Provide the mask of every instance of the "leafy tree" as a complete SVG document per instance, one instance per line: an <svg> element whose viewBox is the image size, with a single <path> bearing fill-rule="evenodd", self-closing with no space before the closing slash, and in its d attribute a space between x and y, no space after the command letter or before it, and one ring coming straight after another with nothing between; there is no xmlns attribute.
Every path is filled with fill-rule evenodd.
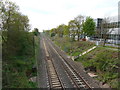
<svg viewBox="0 0 120 90"><path fill-rule="evenodd" d="M65 26L66 25L62 24L58 26L57 29L57 33L59 37L63 37L64 30Z"/></svg>
<svg viewBox="0 0 120 90"><path fill-rule="evenodd" d="M79 42L80 35L82 31L82 25L84 20L84 16L80 15L78 16L73 20L69 21L68 25L70 33L73 38L74 41L76 35L78 38L77 39Z"/></svg>
<svg viewBox="0 0 120 90"><path fill-rule="evenodd" d="M3 71L2 69L3 75L3 87L8 87L6 88L13 87L17 87L18 85L22 85L22 81L21 83L15 81L20 77L19 74L23 74L21 75L24 76L24 78L28 78L25 76L25 72L31 62L32 64L31 57L32 59L34 55L33 40L33 33L30 33L29 31L30 29L29 20L27 16L20 13L19 11L19 7L13 3L7 0L1 0L0 3L0 21L2 21L1 28L0 26L2 33L2 49ZM25 87L28 87L28 85L25 85ZM24 68L24 69L21 68L25 67Z"/></svg>
<svg viewBox="0 0 120 90"><path fill-rule="evenodd" d="M67 25L64 26L63 34L69 36L71 35L69 35L70 33L69 29Z"/></svg>
<svg viewBox="0 0 120 90"><path fill-rule="evenodd" d="M69 30L70 32L70 36L71 36L73 40L75 40L76 30L75 20L70 20L68 23Z"/></svg>
<svg viewBox="0 0 120 90"><path fill-rule="evenodd" d="M84 16L80 15L78 16L73 20L75 20L76 30L76 34L78 37L77 39L79 42L80 34L82 31L82 25L84 20Z"/></svg>
<svg viewBox="0 0 120 90"><path fill-rule="evenodd" d="M34 28L33 32L35 36L38 36L39 34L39 30L36 28Z"/></svg>
<svg viewBox="0 0 120 90"><path fill-rule="evenodd" d="M51 35L51 37L55 36L57 33L57 29L56 28L52 28L50 31Z"/></svg>
<svg viewBox="0 0 120 90"><path fill-rule="evenodd" d="M55 33L51 33L51 37L54 37L55 35Z"/></svg>
<svg viewBox="0 0 120 90"><path fill-rule="evenodd" d="M87 17L87 18L83 25L83 31L85 35L90 36L94 34L95 32L95 23L91 17Z"/></svg>
<svg viewBox="0 0 120 90"><path fill-rule="evenodd" d="M113 29L114 27L109 25L109 24L111 20L109 17L105 17L102 21L101 27L101 31L102 37L104 40L103 46L105 46L105 44L109 34L113 31L115 30ZM110 29L111 27L111 31Z"/></svg>
<svg viewBox="0 0 120 90"><path fill-rule="evenodd" d="M69 35L69 30L67 25L63 24L60 25L56 28L52 28L50 31L51 35L54 36L57 34L59 37L63 37L63 35Z"/></svg>

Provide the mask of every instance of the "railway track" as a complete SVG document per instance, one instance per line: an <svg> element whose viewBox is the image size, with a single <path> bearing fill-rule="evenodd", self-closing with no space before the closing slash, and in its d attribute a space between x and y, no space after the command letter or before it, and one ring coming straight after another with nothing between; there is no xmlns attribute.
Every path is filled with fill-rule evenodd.
<svg viewBox="0 0 120 90"><path fill-rule="evenodd" d="M46 56L46 61L47 67L46 65L48 76L48 81L49 79L48 84L49 86L47 87L54 89L63 89L63 85L59 77L57 72L53 63L53 61L47 48L46 47L45 42L44 42L43 42L45 50ZM44 41L44 39L42 40Z"/></svg>
<svg viewBox="0 0 120 90"><path fill-rule="evenodd" d="M67 74L72 81L72 83L73 83L75 88L84 89L88 89L91 90L89 89L93 90L92 89L88 83L83 79L84 78L80 76L71 66L64 61L63 60L64 65L63 63L63 68L65 69Z"/></svg>
<svg viewBox="0 0 120 90"><path fill-rule="evenodd" d="M62 65L68 76L71 80L71 81L74 85L75 88L80 89L84 89L88 90L86 89L93 90L92 88L94 87L92 87L85 81L84 77L81 76L72 66L72 64L71 66L68 62L67 63L65 59L64 61L64 59L54 48L51 44L51 43L48 42L50 41L47 41L48 43L53 49L56 53L57 55L58 53L59 59L60 57L62 61Z"/></svg>

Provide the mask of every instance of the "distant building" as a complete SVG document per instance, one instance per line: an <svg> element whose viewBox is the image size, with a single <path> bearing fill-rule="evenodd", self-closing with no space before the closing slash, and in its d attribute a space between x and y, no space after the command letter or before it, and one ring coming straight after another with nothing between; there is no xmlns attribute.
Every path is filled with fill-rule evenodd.
<svg viewBox="0 0 120 90"><path fill-rule="evenodd" d="M2 30L2 19L0 17L0 30Z"/></svg>
<svg viewBox="0 0 120 90"><path fill-rule="evenodd" d="M120 23L120 0L118 3L118 20Z"/></svg>
<svg viewBox="0 0 120 90"><path fill-rule="evenodd" d="M94 19L95 25L96 23L96 28L97 30L101 30L101 27L102 21L104 19L100 18L96 18L98 19Z"/></svg>
<svg viewBox="0 0 120 90"><path fill-rule="evenodd" d="M117 29L120 29L120 19L118 22L118 18L120 17L113 17L113 21L112 19L109 24L108 22L106 26L108 27L105 27L111 29L109 30L113 29L111 33L112 34L120 34L120 32L118 32L119 30ZM100 31L102 29L101 26L103 19L101 18L96 18L98 19L94 19L94 21L96 25L96 30Z"/></svg>
<svg viewBox="0 0 120 90"><path fill-rule="evenodd" d="M109 23L105 24L105 28L106 28L110 31L112 31L106 35L108 35L108 41L109 39L116 40L120 40L120 16L114 16L116 17L111 17L111 21ZM101 32L102 31L102 27L101 27L103 19L101 18L96 18L98 19L94 19L94 21L96 25L96 32L97 30L99 32L99 35L92 36L97 39L98 37L98 39L101 38L101 40L104 33ZM119 8L118 12L120 12L120 6L119 4ZM120 2L119 3L120 5ZM104 24L103 23L103 25L104 25Z"/></svg>

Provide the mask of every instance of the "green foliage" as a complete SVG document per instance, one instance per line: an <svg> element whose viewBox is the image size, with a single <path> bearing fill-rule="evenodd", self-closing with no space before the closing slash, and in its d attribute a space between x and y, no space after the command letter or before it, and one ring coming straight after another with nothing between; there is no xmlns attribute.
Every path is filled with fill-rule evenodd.
<svg viewBox="0 0 120 90"><path fill-rule="evenodd" d="M84 25L82 25L84 18L84 16L80 15L76 17L75 16L74 20L70 20L68 23L69 35L71 35L73 40L75 40L75 36L79 37L78 38L77 40L79 41L80 36L82 33L82 26Z"/></svg>
<svg viewBox="0 0 120 90"><path fill-rule="evenodd" d="M87 18L83 25L83 31L85 34L86 35L90 36L94 34L95 32L95 23L91 17L87 17Z"/></svg>
<svg viewBox="0 0 120 90"><path fill-rule="evenodd" d="M31 87L32 89L32 87L29 82L28 79L27 75L26 77L26 72L27 70L32 68L34 62L35 62L34 58L30 59L32 58L15 57L10 59L13 61L8 63L9 62L3 62L3 71L2 71L4 76L3 79L3 88L6 88L4 87L9 88L7 87L12 88L19 88L23 87L26 88L24 87L29 88ZM30 60L27 60L28 59Z"/></svg>
<svg viewBox="0 0 120 90"><path fill-rule="evenodd" d="M59 36L59 37L63 37L65 34L65 36L69 36L70 32L68 26L64 24L59 25L57 28L53 28L50 30L43 31L48 35L50 35L50 37Z"/></svg>
<svg viewBox="0 0 120 90"><path fill-rule="evenodd" d="M56 30L57 30L57 33L59 37L63 37L64 32L66 28L66 25L62 24L58 26Z"/></svg>
<svg viewBox="0 0 120 90"><path fill-rule="evenodd" d="M81 41L77 42L71 41L73 40L69 37L62 37L64 38L55 37L54 39L56 44L60 47L61 47L62 51L63 50L70 55L75 56L77 56L87 50L95 45L94 43L89 42L85 41L87 42Z"/></svg>
<svg viewBox="0 0 120 90"><path fill-rule="evenodd" d="M51 37L54 37L55 35L55 33L51 33Z"/></svg>
<svg viewBox="0 0 120 90"><path fill-rule="evenodd" d="M69 30L68 26L66 24L64 27L63 34L69 36L70 31Z"/></svg>
<svg viewBox="0 0 120 90"><path fill-rule="evenodd" d="M33 32L35 36L38 36L39 34L39 30L36 28L34 28Z"/></svg>
<svg viewBox="0 0 120 90"><path fill-rule="evenodd" d="M34 34L30 32L27 32L30 30L29 21L28 17L20 13L19 10L18 6L13 3L6 0L2 0L4 1L0 1L0 7L2 7L2 9L0 9L0 16L2 21L3 21L1 29L2 35L2 51L3 69L3 88L16 88L25 87L27 88L32 87L29 83L29 79L26 74L26 71L32 68L33 64L35 64L34 47L35 49L34 40Z"/></svg>
<svg viewBox="0 0 120 90"><path fill-rule="evenodd" d="M75 20L70 20L68 23L68 25L70 32L71 35L73 40L75 40L76 30Z"/></svg>
<svg viewBox="0 0 120 90"><path fill-rule="evenodd" d="M98 78L99 80L105 83L107 83L114 88L116 88L118 84L115 85L114 82L115 84L118 79L118 60L119 62L118 57L118 51L111 50L103 47L99 47L89 53L80 57L78 58L80 59L76 59L82 62L85 68L89 68L90 70L90 67L95 67L96 70L99 77Z"/></svg>
<svg viewBox="0 0 120 90"><path fill-rule="evenodd" d="M111 72L113 69L114 68L118 67L116 66L117 62L117 58L114 58L110 56L111 54L112 53L108 51L110 50L104 50L104 52L102 53L97 54L95 59L96 63L95 61L95 67L96 65L97 69L100 69L102 71L107 71Z"/></svg>

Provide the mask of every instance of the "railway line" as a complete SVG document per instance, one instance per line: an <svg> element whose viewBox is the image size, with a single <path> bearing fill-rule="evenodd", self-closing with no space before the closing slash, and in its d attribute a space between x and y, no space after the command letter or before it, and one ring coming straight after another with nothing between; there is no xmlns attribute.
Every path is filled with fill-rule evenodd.
<svg viewBox="0 0 120 90"><path fill-rule="evenodd" d="M83 77L79 75L77 71L68 63L67 63L61 55L56 51L52 45L48 42L50 46L51 46L61 59L61 60L63 64L62 65L68 76L70 78L72 83L74 84L74 88L85 89L93 90L92 89L92 87L85 81Z"/></svg>
<svg viewBox="0 0 120 90"><path fill-rule="evenodd" d="M47 48L46 48L46 45L45 42L43 42L44 43L45 53L46 53L46 64L48 65L46 67L47 68L48 78L49 81L48 81L48 84L49 86L48 87L53 89L63 89L63 86L61 81L57 73L57 72L53 63L52 58ZM43 40L44 41L44 40Z"/></svg>
<svg viewBox="0 0 120 90"><path fill-rule="evenodd" d="M64 61L65 65L63 65L64 69L65 69L67 74L70 78L72 81L73 84L74 82L74 86L75 88L86 89L91 89L92 90L92 89L89 84L87 84L83 78L84 77L82 77L78 74L77 73L74 69L69 66L69 65L65 62Z"/></svg>
<svg viewBox="0 0 120 90"><path fill-rule="evenodd" d="M44 37L43 38L43 44L45 52L46 56L45 54L46 59L45 59L48 76L48 88L57 89L65 89L66 87L64 84L63 80L61 79L60 75L57 70L59 69L56 69L54 61L54 56L51 55L53 55L52 52L54 51L55 54L56 52L56 57L59 57L60 60L59 60L61 63L61 68L63 68L66 74L73 86L73 88L75 88L81 90L81 89L84 90L93 90L94 87L89 84L84 77L79 74L70 63L67 62L63 56L59 54L59 53L53 46L50 42L49 40ZM51 48L52 50L52 51L50 50Z"/></svg>

